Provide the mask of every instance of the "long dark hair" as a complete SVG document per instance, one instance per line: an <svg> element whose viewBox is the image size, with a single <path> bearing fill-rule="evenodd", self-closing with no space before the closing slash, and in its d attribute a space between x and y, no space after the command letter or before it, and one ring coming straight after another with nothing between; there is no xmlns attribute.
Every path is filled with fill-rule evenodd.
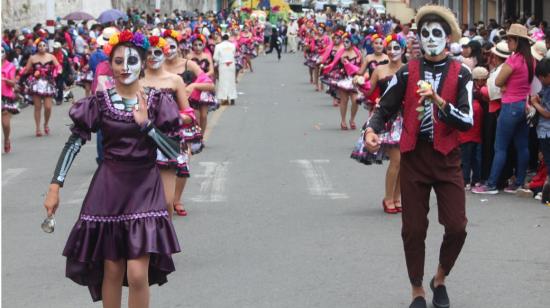
<svg viewBox="0 0 550 308"><path fill-rule="evenodd" d="M529 78L529 82L532 82L534 75L534 70L533 63L534 63L532 55L529 41L527 39L518 37L513 37L517 40L517 45L516 52L522 55L526 63L528 70Z"/></svg>
<svg viewBox="0 0 550 308"><path fill-rule="evenodd" d="M475 58L477 62L477 66L486 66L485 60L482 53L481 45L478 41L474 40L473 40L467 45L470 47L471 51L470 57Z"/></svg>

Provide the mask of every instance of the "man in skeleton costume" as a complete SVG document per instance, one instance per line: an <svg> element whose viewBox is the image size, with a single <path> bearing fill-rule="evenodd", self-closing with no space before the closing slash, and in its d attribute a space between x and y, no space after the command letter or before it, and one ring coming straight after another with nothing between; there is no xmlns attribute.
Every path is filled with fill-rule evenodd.
<svg viewBox="0 0 550 308"><path fill-rule="evenodd" d="M430 287L434 293L432 302L436 308L451 307L445 286L445 278L450 272L465 242L466 234L465 195L461 167L458 137L458 131L465 131L473 127L472 100L472 85L471 74L468 68L447 56L445 48L452 42L460 39L460 29L452 12L443 6L429 5L421 8L416 16L424 57L419 59L414 59L400 69L393 78L381 99L380 105L369 122L365 135L365 145L369 151L375 152L379 149L380 140L377 134L382 131L387 121L402 108L403 128L400 142L401 158L400 173L403 211L402 222L402 236L409 278L411 283L413 300L410 307L414 308L427 307L423 285L425 250L425 239L427 231L430 194L432 187L436 193L439 221L446 229L440 251L439 264L435 275L430 282Z"/></svg>

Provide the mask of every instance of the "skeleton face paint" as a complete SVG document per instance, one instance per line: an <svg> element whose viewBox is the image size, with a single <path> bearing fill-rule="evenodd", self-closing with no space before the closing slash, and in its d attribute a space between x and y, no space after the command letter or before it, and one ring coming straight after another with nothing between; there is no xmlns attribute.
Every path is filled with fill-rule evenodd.
<svg viewBox="0 0 550 308"><path fill-rule="evenodd" d="M377 38L373 43L373 48L375 52L379 54L383 52L384 47L383 46L383 39L381 38Z"/></svg>
<svg viewBox="0 0 550 308"><path fill-rule="evenodd" d="M167 59L170 60L174 59L177 55L177 47L178 49L177 43L174 39L170 38L167 38L166 40L168 44L169 48L169 50L166 56Z"/></svg>
<svg viewBox="0 0 550 308"><path fill-rule="evenodd" d="M131 48L125 48L124 53L124 59L122 64L121 77L120 82L127 85L132 83L138 79L141 71L141 67L142 63L138 53L135 49Z"/></svg>
<svg viewBox="0 0 550 308"><path fill-rule="evenodd" d="M389 57L390 57L392 61L397 61L401 58L403 54L403 50L397 41L393 41L388 45L386 50Z"/></svg>
<svg viewBox="0 0 550 308"><path fill-rule="evenodd" d="M163 50L157 47L151 47L148 51L148 55L147 59L149 68L153 69L155 70L160 68L163 63L165 59L164 55Z"/></svg>
<svg viewBox="0 0 550 308"><path fill-rule="evenodd" d="M444 30L442 26L439 22L431 22L423 25L420 32L422 48L425 52L431 56L436 56L442 53L446 45L446 35Z"/></svg>
<svg viewBox="0 0 550 308"><path fill-rule="evenodd" d="M343 43L345 48L348 49L350 49L352 47L351 40L347 39L344 39Z"/></svg>
<svg viewBox="0 0 550 308"><path fill-rule="evenodd" d="M198 39L193 42L193 47L195 51L200 52L203 50L204 46L203 42L200 40Z"/></svg>

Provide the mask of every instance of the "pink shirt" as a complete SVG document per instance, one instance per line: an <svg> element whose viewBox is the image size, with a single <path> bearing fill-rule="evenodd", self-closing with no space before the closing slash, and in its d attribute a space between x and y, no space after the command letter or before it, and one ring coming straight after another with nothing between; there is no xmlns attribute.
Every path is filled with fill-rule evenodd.
<svg viewBox="0 0 550 308"><path fill-rule="evenodd" d="M0 94L4 97L12 98L16 97L13 91L13 87L8 85L3 79L7 79L11 80L15 79L16 68L15 67L12 63L8 61L4 61L2 65L1 72L1 76L2 80L1 87L2 94Z"/></svg>
<svg viewBox="0 0 550 308"><path fill-rule="evenodd" d="M114 76L110 66L109 60L108 60L100 62L97 66L96 70L92 84L91 89L92 93L95 93L99 85L99 83L102 83L101 88L102 89L108 88L111 86L107 85L104 85L105 81L100 81L100 76L105 76L110 77ZM109 81L108 77L106 80Z"/></svg>
<svg viewBox="0 0 550 308"><path fill-rule="evenodd" d="M528 79L528 69L525 60L521 54L515 53L507 59L505 63L511 67L513 71L509 77L506 83L506 91L502 95L501 103L512 103L526 100L531 88L531 84ZM534 67L533 72L534 74Z"/></svg>

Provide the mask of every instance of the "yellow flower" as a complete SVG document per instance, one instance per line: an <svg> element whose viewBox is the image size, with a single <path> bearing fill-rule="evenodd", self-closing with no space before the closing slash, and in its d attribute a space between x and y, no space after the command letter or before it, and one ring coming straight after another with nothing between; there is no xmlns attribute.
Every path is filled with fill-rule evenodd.
<svg viewBox="0 0 550 308"><path fill-rule="evenodd" d="M172 38L177 39L177 38L179 34L177 31L173 30L171 32L171 36Z"/></svg>
<svg viewBox="0 0 550 308"><path fill-rule="evenodd" d="M159 41L157 45L159 45L156 47L163 49L166 45L166 40L164 38L160 37L159 36Z"/></svg>
<svg viewBox="0 0 550 308"><path fill-rule="evenodd" d="M118 44L119 40L119 35L118 33L113 35L112 35L109 40L109 44L113 46L117 44Z"/></svg>

